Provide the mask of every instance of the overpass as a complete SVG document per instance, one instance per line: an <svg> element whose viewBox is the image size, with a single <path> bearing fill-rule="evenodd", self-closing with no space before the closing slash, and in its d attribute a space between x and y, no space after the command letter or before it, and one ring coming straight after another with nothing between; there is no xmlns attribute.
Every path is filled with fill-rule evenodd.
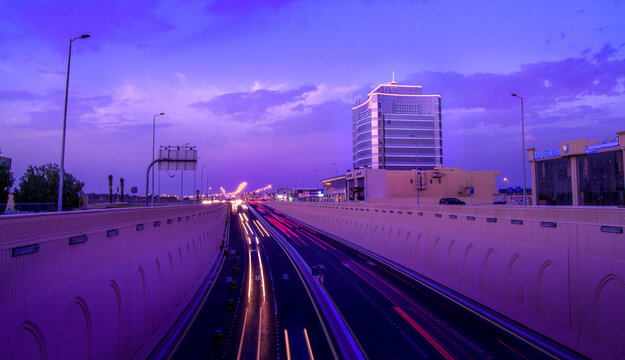
<svg viewBox="0 0 625 360"><path fill-rule="evenodd" d="M273 202L271 207L329 234L343 239L437 282L575 350L586 356L599 359L625 359L625 305L625 236L622 229L625 224L625 208L473 206L443 205L415 205Z"/></svg>

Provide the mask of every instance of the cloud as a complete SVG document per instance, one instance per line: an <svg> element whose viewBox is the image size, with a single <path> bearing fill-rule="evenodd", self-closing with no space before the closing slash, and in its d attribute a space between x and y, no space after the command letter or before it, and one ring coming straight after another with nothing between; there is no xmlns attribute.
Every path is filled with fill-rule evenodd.
<svg viewBox="0 0 625 360"><path fill-rule="evenodd" d="M519 71L507 74L486 73L462 74L455 72L441 72L423 71L407 76L403 83L423 85L426 93L443 95L443 108L469 108L504 109L517 106L517 100L511 98L510 93L517 93L524 96L526 106L539 108L552 105L556 101L569 101L580 97L602 95L616 96L623 92L619 84L625 76L625 59L612 59L615 53L613 45L607 44L595 54L588 53L582 57L564 59L559 61L544 61L521 65Z"/></svg>
<svg viewBox="0 0 625 360"><path fill-rule="evenodd" d="M216 116L227 116L241 122L258 122L265 118L268 111L272 108L276 108L304 100L306 94L317 90L317 86L310 84L305 84L296 89L284 90L275 90L261 89L248 92L239 92L223 94L207 101L201 101L190 104L190 107L199 110L208 110Z"/></svg>
<svg viewBox="0 0 625 360"><path fill-rule="evenodd" d="M219 15L232 15L239 16L248 14L264 8L268 8L275 10L293 2L293 0L269 0L263 1L237 0L216 0L211 4L206 6L206 11L212 14Z"/></svg>

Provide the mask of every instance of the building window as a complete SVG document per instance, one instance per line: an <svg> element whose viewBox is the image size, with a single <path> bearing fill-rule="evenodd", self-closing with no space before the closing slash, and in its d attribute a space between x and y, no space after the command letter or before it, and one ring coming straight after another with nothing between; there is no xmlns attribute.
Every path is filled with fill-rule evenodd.
<svg viewBox="0 0 625 360"><path fill-rule="evenodd" d="M578 172L579 194L579 205L610 206L621 205L625 205L625 198L623 160L623 155L622 151L610 151L598 153L577 156Z"/></svg>
<svg viewBox="0 0 625 360"><path fill-rule="evenodd" d="M536 162L537 205L572 205L572 187L570 163L568 157L552 159Z"/></svg>

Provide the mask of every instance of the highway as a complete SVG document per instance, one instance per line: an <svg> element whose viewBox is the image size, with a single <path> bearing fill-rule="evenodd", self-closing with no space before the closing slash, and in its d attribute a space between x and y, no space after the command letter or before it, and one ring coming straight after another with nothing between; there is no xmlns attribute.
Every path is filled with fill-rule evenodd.
<svg viewBox="0 0 625 360"><path fill-rule="evenodd" d="M231 216L229 257L216 279L216 286L211 291L197 316L180 339L170 358L175 359L312 359L342 359L325 321L296 267L280 245L248 209L247 204L237 206L233 204ZM216 330L223 337L221 342L213 341ZM243 268L233 273L232 268L240 264ZM227 299L231 299L231 309L227 308ZM231 285L231 281L236 281L236 290Z"/></svg>
<svg viewBox="0 0 625 360"><path fill-rule="evenodd" d="M506 330L504 325L462 307L411 277L376 258L321 233L260 203L249 204L282 238L290 243L311 268L316 267L322 276L324 287L348 325L365 358L374 359L527 359L580 358L577 354L535 334L534 339L526 339Z"/></svg>

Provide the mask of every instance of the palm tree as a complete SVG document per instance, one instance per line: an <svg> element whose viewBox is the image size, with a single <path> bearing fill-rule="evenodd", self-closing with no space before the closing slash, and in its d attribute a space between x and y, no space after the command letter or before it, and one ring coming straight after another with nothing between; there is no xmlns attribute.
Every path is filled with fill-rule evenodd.
<svg viewBox="0 0 625 360"><path fill-rule="evenodd" d="M120 178L120 186L121 192L120 190L121 195L120 198L120 202L123 202L124 200L124 179L122 178Z"/></svg>
<svg viewBox="0 0 625 360"><path fill-rule="evenodd" d="M113 201L113 188L112 190L113 182L113 175L108 175L109 187L109 203L112 203Z"/></svg>

